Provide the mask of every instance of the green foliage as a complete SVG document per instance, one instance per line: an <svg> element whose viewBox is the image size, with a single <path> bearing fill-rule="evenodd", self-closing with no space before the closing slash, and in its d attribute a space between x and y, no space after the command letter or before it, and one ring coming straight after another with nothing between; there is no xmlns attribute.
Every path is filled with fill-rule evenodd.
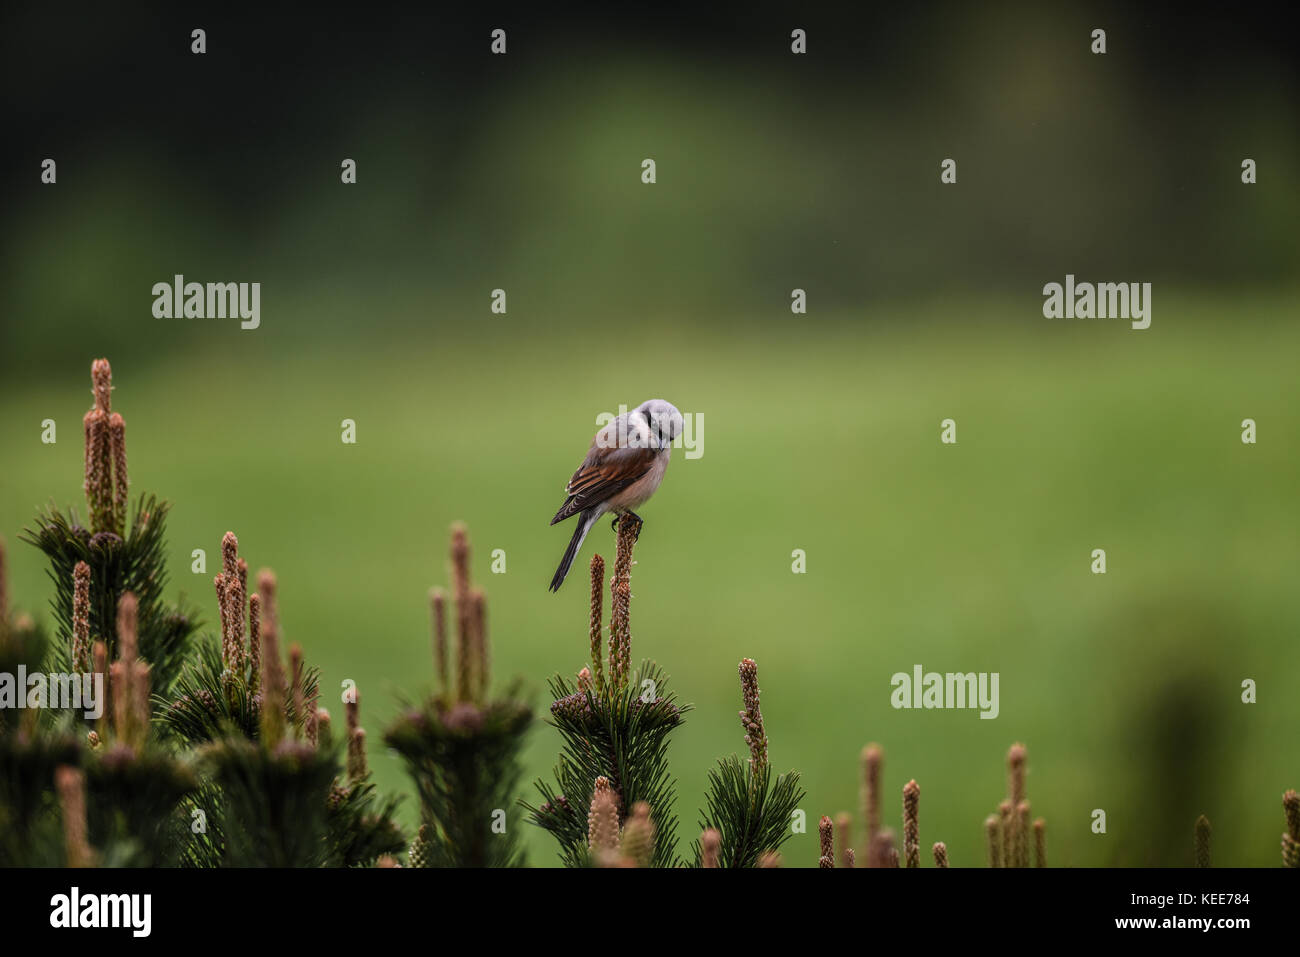
<svg viewBox="0 0 1300 957"><path fill-rule="evenodd" d="M80 746L76 736L65 730L33 734L22 729L12 733L0 734L0 866L61 866L65 863L57 803L54 798L54 772L61 765L76 765L80 763Z"/></svg>
<svg viewBox="0 0 1300 957"><path fill-rule="evenodd" d="M19 627L0 621L0 674L15 676L14 694L25 696L27 689L17 687L16 679L20 666L25 668L29 673L39 669L48 652L48 638L43 629L33 623L25 627ZM0 708L0 736L17 728L23 714L31 714L18 708Z"/></svg>
<svg viewBox="0 0 1300 957"><path fill-rule="evenodd" d="M226 845L225 828L222 812L225 802L220 788L210 777L202 776L198 788L182 802L179 818L186 825L188 833L179 835L178 865L183 867L212 868L221 866ZM193 826L201 820L201 826Z"/></svg>
<svg viewBox="0 0 1300 957"><path fill-rule="evenodd" d="M70 671L70 638L73 628L73 571L78 562L85 561L91 569L90 631L92 640L105 641L111 661L117 657L116 618L119 599L127 590L135 594L139 605L139 655L150 664L152 688L159 694L166 694L182 668L196 624L185 610L168 606L162 600L167 581L165 550L165 522L169 505L153 496L142 496L137 504L135 518L125 538L110 532L93 533L79 523L75 508L64 514L51 505L37 515L34 528L25 529L20 538L41 550L50 559L47 573L56 590L50 604L60 640L50 648L49 668L55 671Z"/></svg>
<svg viewBox="0 0 1300 957"><path fill-rule="evenodd" d="M327 839L327 804L333 783L341 768L336 750L290 740L268 749L232 734L202 748L202 759L220 790L222 801L219 809L225 841L221 862L224 866L249 867L319 867L329 862L331 848Z"/></svg>
<svg viewBox="0 0 1300 957"><path fill-rule="evenodd" d="M560 732L564 745L554 772L558 789L539 779L535 784L544 802L538 806L524 804L532 822L550 832L559 843L565 866L579 867L587 865L588 815L597 776L607 777L620 800L620 823L634 804L644 800L650 807L656 833L652 867L671 867L681 863L676 855L675 785L667 769L668 734L681 724L689 706L679 706L667 688L667 675L652 661L644 661L626 688L608 698L581 690L560 675L549 683L556 700L551 707L551 723ZM645 689L653 689L654 697L645 700Z"/></svg>
<svg viewBox="0 0 1300 957"><path fill-rule="evenodd" d="M268 673L255 673L251 654L242 657L242 673L226 671L219 642L211 635L196 643L193 615L164 604L166 504L149 495L138 500L134 523L126 524L125 499L110 497L112 484L124 496L126 479L120 417L116 417L114 447L92 446L111 458L112 481L96 482L91 496L91 474L107 480L108 458L91 469L92 428L87 424L87 487L98 534L80 524L76 512L47 507L22 536L46 555L55 592L50 604L60 639L51 645L38 630L0 620L0 669L71 671L75 567L83 561L90 567L89 638L104 643L108 661L121 660L122 686L113 688L116 717L96 724L85 752L79 716L47 709L0 714L0 864L64 864L73 846L79 859L112 866L344 866L373 863L380 854L400 852L405 840L393 819L398 799L380 797L368 779L339 784L340 760L323 727L319 749L307 714L297 714L295 700L315 708L319 671L294 665L295 694L286 694L282 663L274 659L274 699L282 702L292 739L264 741L262 688ZM136 656L148 664L147 672L118 648L118 604L128 591L135 599ZM112 377L106 359L93 363L97 416L104 426ZM80 764L85 774L63 774L56 790L56 769ZM237 610L243 628L249 612L247 598ZM152 687L153 714L146 714L145 689Z"/></svg>
<svg viewBox="0 0 1300 957"><path fill-rule="evenodd" d="M260 718L262 695L251 691L251 669L239 680L223 681L224 672L219 641L213 636L207 635L197 641L193 657L183 668L175 683L171 697L154 695L158 718L167 734L183 743L194 745L215 741L233 730L252 742L261 737ZM319 669L306 665L303 670L303 697L306 702L314 699L319 685ZM295 715L293 701L287 695L285 705L286 721L289 727L300 726L307 716Z"/></svg>
<svg viewBox="0 0 1300 957"><path fill-rule="evenodd" d="M57 589L51 606L64 638L52 650L39 632L7 629L0 644L0 665L20 662L34 668L44 658L50 670L69 670L74 566L84 560L91 566L91 637L106 642L111 659L116 652L117 604L124 591L135 593L139 609L139 653L150 665L155 714L151 723L162 732L163 744L146 743L140 751L112 739L83 756L71 713L44 720L58 729L36 735L38 712L31 712L32 732L0 735L0 826L0 863L64 864L59 808L52 794L55 768L61 764L84 765L89 841L100 863L116 866L347 866L373 863L380 854L400 852L406 842L393 819L398 799L380 797L369 781L340 785L338 749L300 741L307 715L295 714L293 696L284 696L285 721L296 737L268 748L260 745L262 696L249 658L241 675L224 672L220 644L213 635L194 642L191 619L162 605L164 505L142 498L136 520L125 539L109 532L95 535L51 508L26 537L50 558L49 575ZM319 679L317 668L303 668L301 701L315 701ZM197 763L183 755L199 747ZM96 731L110 735L106 721Z"/></svg>
<svg viewBox="0 0 1300 957"><path fill-rule="evenodd" d="M780 774L773 782L771 767L765 767L756 779L748 765L732 754L709 772L709 787L706 793L706 809L700 822L700 831L715 827L722 836L719 866L725 868L754 868L764 852L777 850L791 835L791 815L805 796L796 771ZM699 842L693 843L695 865L700 866L701 854Z"/></svg>
<svg viewBox="0 0 1300 957"><path fill-rule="evenodd" d="M502 699L482 704L436 696L418 708L410 709L385 733L385 742L402 756L419 793L422 820L429 828L419 854L427 867L515 867L523 864L514 798L522 774L519 755L532 718L531 708L518 698L518 686L512 686Z"/></svg>
<svg viewBox="0 0 1300 957"><path fill-rule="evenodd" d="M352 866L372 864L380 854L396 854L405 848L405 839L394 820L399 798L380 796L370 781L342 785L337 779L338 757L330 758L332 771L320 812L284 817L304 793L310 793L319 782L320 762L304 758L311 746L290 741L273 749L279 759L255 756L240 745L260 742L262 695L250 692L251 671L237 680L223 680L221 650L215 638L207 635L176 683L176 701L155 698L160 724L175 742L189 746L212 745L205 754L212 774L185 812L203 811L206 832L194 836L181 853L181 862L190 866L272 866L272 860L318 860L322 866ZM288 835L276 846L261 848L250 846L247 833L264 833L278 825L269 822L288 819L297 835ZM303 700L314 700L320 676L316 668L303 667ZM300 735L307 715L295 715L292 696L285 696L285 725ZM334 751L326 737L318 745L322 753Z"/></svg>
<svg viewBox="0 0 1300 957"><path fill-rule="evenodd" d="M168 866L180 863L183 856L183 846L190 834L182 800L197 790L199 781L189 764L151 745L138 755L125 745L111 745L92 752L85 761L89 841L96 848L120 847L114 866Z"/></svg>
<svg viewBox="0 0 1300 957"><path fill-rule="evenodd" d="M405 837L393 819L400 801L399 796L380 796L373 783L367 780L345 787L337 786L331 793L327 809L327 865L344 867L370 865L382 854L396 855L406 849Z"/></svg>
<svg viewBox="0 0 1300 957"><path fill-rule="evenodd" d="M68 719L59 720L47 709L38 710L4 707L0 709L0 867L25 866L61 866L65 863L62 833L53 794L55 768L80 762L80 743ZM0 618L0 675L13 676L15 695L26 695L27 689L16 684L19 667L37 671L46 655L48 642L44 631L33 624L21 626ZM0 575L5 574L0 560Z"/></svg>

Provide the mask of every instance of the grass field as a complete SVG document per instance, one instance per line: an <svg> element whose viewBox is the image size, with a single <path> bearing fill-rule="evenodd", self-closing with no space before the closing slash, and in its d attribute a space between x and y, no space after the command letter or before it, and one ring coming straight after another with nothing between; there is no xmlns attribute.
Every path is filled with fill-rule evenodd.
<svg viewBox="0 0 1300 957"><path fill-rule="evenodd" d="M1053 864L1190 864L1193 820L1203 812L1214 822L1216 864L1276 865L1283 788L1300 786L1296 572L1300 564L1300 386L1295 296L1157 298L1152 329L1136 333L1120 322L1043 320L1038 299L901 303L886 314L715 319L704 329L667 317L660 332L591 326L553 337L548 323L515 317L413 331L400 343L325 336L304 350L310 327L195 331L172 359L138 358L108 332L64 363L0 385L0 530L9 544L15 602L45 616L50 589L35 550L16 541L41 502L80 503L81 430L94 354L112 358L135 486L170 499L171 582L215 620L211 583L222 533L233 528L250 563L279 573L285 632L322 671L326 689L356 680L380 787L411 791L397 759L383 753L378 731L432 680L425 592L446 580L447 526L457 518L469 524L477 580L487 589L496 682L522 674L545 712L545 678L585 664L586 562L593 550L613 554L608 524L593 530L573 575L557 596L545 590L570 530L546 526L602 412L659 395L704 418L702 458L675 457L660 493L646 506L633 583L633 658L653 657L669 671L679 698L695 705L671 750L683 839L693 838L707 770L718 757L743 750L736 665L743 655L758 660L773 766L803 772L809 829L786 846L788 864L814 865L817 816L857 808L857 754L868 740L884 745L889 795L914 776L921 784L921 843L946 840L954 867L983 862L982 821L1004 794L1003 754L1016 739L1029 746L1032 812L1046 817ZM919 664L930 670L1000 673L1000 715L892 709L890 676ZM526 751L529 779L550 773L559 736L539 724ZM555 860L553 841L539 830L528 837L532 863ZM958 444L940 444L940 420L957 420ZM41 445L40 422L57 420L58 444ZM1090 574L1092 549L1106 549L1108 574ZM1258 421L1258 445L1241 443L1241 420ZM340 443L341 419L357 421L357 445ZM190 573L194 548L207 549L208 573ZM791 550L806 550L807 574L791 574ZM1245 678L1258 682L1258 704L1240 703ZM506 574L490 574L490 552L505 550ZM1107 834L1091 833L1094 808L1107 811Z"/></svg>

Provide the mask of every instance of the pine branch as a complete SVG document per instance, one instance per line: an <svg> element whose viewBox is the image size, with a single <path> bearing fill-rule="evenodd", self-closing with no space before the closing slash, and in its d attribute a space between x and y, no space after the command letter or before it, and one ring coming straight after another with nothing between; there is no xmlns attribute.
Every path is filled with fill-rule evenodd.
<svg viewBox="0 0 1300 957"><path fill-rule="evenodd" d="M223 827L226 842L222 858L223 865L246 867L319 867L329 862L331 848L326 817L331 788L342 767L336 748L316 748L304 742L283 741L271 751L240 736L228 736L202 748L201 757L221 791Z"/></svg>
<svg viewBox="0 0 1300 957"><path fill-rule="evenodd" d="M371 866L381 855L399 853L407 848L405 837L393 819L401 797L379 795L374 784L367 780L332 794L327 806L327 824L329 848L326 861L327 866Z"/></svg>
<svg viewBox="0 0 1300 957"><path fill-rule="evenodd" d="M122 847L116 866L169 867L182 861L180 843L190 835L182 801L197 790L199 782L189 764L156 747L151 747L139 754L124 743L97 748L85 761L86 785L90 843L98 848L120 843Z"/></svg>
<svg viewBox="0 0 1300 957"><path fill-rule="evenodd" d="M416 784L424 822L434 834L427 848L427 866L505 867L522 865L513 801L522 773L519 756L525 734L532 721L531 709L515 698L518 688L512 688L504 699L480 705L437 698L406 712L384 735L385 742L405 759L407 770Z"/></svg>
<svg viewBox="0 0 1300 957"><path fill-rule="evenodd" d="M761 711L757 664L747 657L738 666L744 708L739 714L750 755L747 768L734 755L719 762L718 767L709 773L710 786L706 792L706 812L699 826L702 832L712 829L720 832L722 843L719 859L721 867L757 867L764 853L777 851L789 836L790 817L805 793L798 787L799 775L793 771L780 775L773 783L768 752L768 740ZM823 857L834 865L833 842L826 851L828 836L823 833ZM698 843L694 846L696 867L702 863L702 852Z"/></svg>
<svg viewBox="0 0 1300 957"><path fill-rule="evenodd" d="M551 723L560 732L563 746L554 774L558 789L539 780L535 783L543 802L537 806L523 803L533 823L553 833L560 845L562 859L568 866L581 866L586 861L586 817L597 777L607 777L620 799L620 821L625 820L632 806L643 801L649 806L656 835L652 867L676 866L675 785L668 771L666 754L669 734L679 725L690 706L679 706L667 686L667 677L655 663L645 660L631 680L605 682L610 698L597 696L593 690L580 691L561 676L552 679Z"/></svg>
<svg viewBox="0 0 1300 957"><path fill-rule="evenodd" d="M224 670L220 647L215 637L206 635L199 643L194 658L183 670L175 685L173 700L158 694L153 699L156 713L166 733L183 743L191 746L211 742L233 732L251 741L260 740L261 734L262 694L254 692L251 677L228 688L222 678ZM318 694L319 669L309 666L304 668L302 679L305 699L310 700ZM282 702L284 720L288 727L304 727L309 718L305 708L301 716L294 712L294 701Z"/></svg>
<svg viewBox="0 0 1300 957"><path fill-rule="evenodd" d="M167 582L165 551L165 520L169 505L150 496L139 499L135 518L125 539L109 531L95 534L78 524L75 511L66 515L52 506L37 515L34 527L24 530L20 538L42 551L50 562L46 573L55 587L50 606L60 640L52 644L49 665L51 671L68 672L72 667L72 640L76 633L74 607L76 566L83 561L90 568L89 631L92 638L106 641L110 659L117 657L115 622L118 602L125 592L133 592L139 604L139 655L150 663L156 688L162 693L169 689L183 666L197 625L186 608L166 606L162 598Z"/></svg>
<svg viewBox="0 0 1300 957"><path fill-rule="evenodd" d="M196 628L185 611L166 607L161 599L167 583L165 521L168 505L151 496L140 496L133 521L128 523L129 485L123 416L112 410L112 373L108 359L94 359L91 370L94 405L84 418L85 446L83 484L90 527L80 526L74 509L65 515L52 504L36 516L35 527L24 530L22 539L40 549L50 561L47 573L55 585L52 609L61 640L52 646L51 671L84 671L91 639L106 642L109 661L117 657L115 622L118 605L124 593L134 593L139 609L139 653L151 668L151 679L158 692L168 691L183 665L189 640ZM89 589L84 573L89 570Z"/></svg>
<svg viewBox="0 0 1300 957"><path fill-rule="evenodd" d="M515 799L522 772L519 755L533 716L530 706L522 699L517 681L498 699L492 701L485 593L470 584L470 540L462 523L452 526L450 557L457 632L454 682L444 622L445 598L439 589L430 593L434 634L433 655L439 691L419 706L411 708L385 732L384 741L405 759L407 770L415 782L421 805L422 825L410 858L416 866L507 867L523 865Z"/></svg>
<svg viewBox="0 0 1300 957"><path fill-rule="evenodd" d="M700 822L701 831L712 828L720 832L722 841L718 866L726 868L749 868L758 866L764 853L777 850L789 839L791 816L806 794L800 786L798 772L792 771L779 775L773 781L771 768L765 768L756 785L752 787L748 768L733 754L722 760L709 773L709 786L706 792L706 806ZM694 846L696 867L701 864L701 851L697 842Z"/></svg>
<svg viewBox="0 0 1300 957"><path fill-rule="evenodd" d="M63 838L53 797L55 771L59 766L80 764L80 748L77 736L70 731L71 720L65 720L63 729L36 735L21 732L0 734L0 866L64 866Z"/></svg>

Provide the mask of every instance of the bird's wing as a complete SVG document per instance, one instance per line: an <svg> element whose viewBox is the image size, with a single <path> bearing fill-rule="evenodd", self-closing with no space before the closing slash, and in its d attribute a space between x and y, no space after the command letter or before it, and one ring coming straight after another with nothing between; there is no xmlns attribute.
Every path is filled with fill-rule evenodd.
<svg viewBox="0 0 1300 957"><path fill-rule="evenodd" d="M581 466L575 471L566 488L568 497L551 522L552 525L610 498L644 476L652 468L658 449L643 447L603 447L594 442L591 450Z"/></svg>

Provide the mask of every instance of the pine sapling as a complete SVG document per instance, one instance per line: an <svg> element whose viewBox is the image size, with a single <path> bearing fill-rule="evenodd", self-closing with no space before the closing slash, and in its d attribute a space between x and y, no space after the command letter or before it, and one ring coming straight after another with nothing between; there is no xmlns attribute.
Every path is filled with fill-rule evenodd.
<svg viewBox="0 0 1300 957"><path fill-rule="evenodd" d="M353 685L346 694L345 707L347 733L345 774L334 779L327 801L327 839L330 850L326 863L336 866L364 865L398 853L408 846L394 819L398 802L395 796L381 797L371 779L365 748L366 736L360 720L360 691ZM309 728L315 728L318 721L306 717L309 708L315 716L314 701L310 704L302 697L301 653L294 644L291 649L291 667L295 676L289 696L295 701L293 715L304 715L304 720L293 724L307 738L307 747L318 747ZM295 730L295 747L299 735Z"/></svg>
<svg viewBox="0 0 1300 957"><path fill-rule="evenodd" d="M290 643L287 670L282 651L282 632L274 573L264 569L256 577L256 594L250 594L249 569L234 532L227 532L221 542L222 568L215 581L221 642L206 641L177 683L178 696L161 715L175 737L199 746L212 780L194 802L203 806L208 823L207 837L193 842L190 864L246 866L349 866L374 864L381 856L405 849L406 841L393 820L398 799L378 796L369 775L355 700L349 702L348 738L341 749L321 728L318 670L308 666L299 643ZM345 766L340 760L340 749L348 755Z"/></svg>
<svg viewBox="0 0 1300 957"><path fill-rule="evenodd" d="M60 641L53 644L50 671L88 673L87 653L96 639L108 643L111 661L119 656L115 643L115 620L120 597L130 590L137 598L139 620L139 657L150 664L153 685L161 694L169 690L185 662L195 628L188 610L164 604L163 595L167 582L165 524L168 505L149 495L138 499L133 519L129 514L129 491L124 418L112 409L112 372L107 359L96 359L91 367L93 406L83 419L85 448L82 484L88 515L85 526L74 508L62 513L52 505L38 513L33 527L24 531L22 538L45 553L55 590L50 604Z"/></svg>
<svg viewBox="0 0 1300 957"><path fill-rule="evenodd" d="M108 662L107 644L97 640L89 653L95 669L105 668L109 677L108 702L103 717L87 735L88 752L83 761L84 810L89 839L116 866L169 866L178 863L182 854L183 800L197 790L199 784L189 761L154 742L150 693L151 669L139 656L139 605L134 594L128 591L119 600L114 645L120 654L116 661Z"/></svg>
<svg viewBox="0 0 1300 957"><path fill-rule="evenodd" d="M710 771L704 816L700 823L701 829L716 828L722 836L721 867L756 867L763 852L778 849L789 837L788 821L803 796L797 771L790 771L773 777L769 756L769 744L761 708L757 664L746 657L738 665L743 707L739 715L750 757L744 766L734 754L722 760ZM833 839L829 857L834 865ZM701 850L696 848L696 861L701 861Z"/></svg>
<svg viewBox="0 0 1300 957"><path fill-rule="evenodd" d="M631 520L623 519L618 522L617 554L610 586L611 617L607 655L601 647L603 561L596 557L591 564L592 587L587 648L593 659L574 680L558 675L551 680L551 724L559 731L563 745L554 772L555 783L535 782L542 801L537 805L521 802L533 823L553 834L559 844L562 861L568 866L583 866L587 861L588 837L584 809L591 807L593 781L605 776L619 799L618 818L624 823L637 801L648 804L655 831L653 867L676 866L675 785L666 765L669 734L680 725L688 707L678 705L668 688L667 675L651 661L643 661L638 672L631 676L630 579L637 528Z"/></svg>
<svg viewBox="0 0 1300 957"><path fill-rule="evenodd" d="M533 716L530 707L520 698L517 681L496 698L492 696L486 596L470 582L470 537L459 522L451 529L450 568L454 642L446 631L447 606L443 591L435 589L429 593L433 635L432 650L436 690L421 704L409 707L385 732L384 742L402 756L419 796L423 839L419 841L419 854L411 857L413 866L500 867L522 865L523 851L514 819L516 791L521 773L520 752ZM364 731L352 728L353 714L349 712L349 741L364 741ZM359 755L350 758L350 772L360 770Z"/></svg>

